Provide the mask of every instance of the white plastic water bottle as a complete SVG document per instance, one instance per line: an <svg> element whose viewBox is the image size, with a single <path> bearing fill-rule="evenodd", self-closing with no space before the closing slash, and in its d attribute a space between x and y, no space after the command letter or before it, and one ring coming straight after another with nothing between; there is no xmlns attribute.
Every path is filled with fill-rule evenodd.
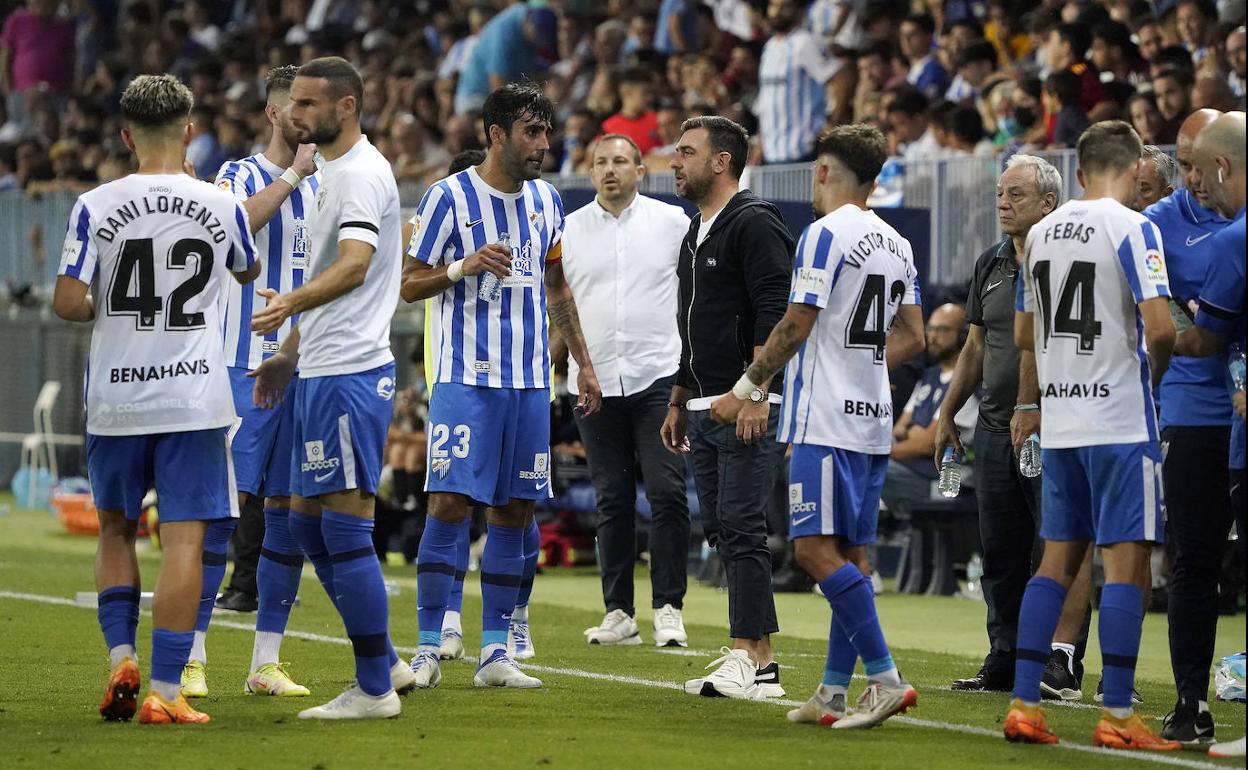
<svg viewBox="0 0 1248 770"><path fill-rule="evenodd" d="M480 275L478 293L479 298L488 302L497 301L501 295L502 281L499 277L487 271L483 271ZM510 248L510 238L508 233L502 232L496 244Z"/></svg>
<svg viewBox="0 0 1248 770"><path fill-rule="evenodd" d="M1241 391L1245 390L1246 369L1245 356L1244 350L1237 347L1232 351L1228 365L1228 369L1234 384L1235 389Z"/></svg>
<svg viewBox="0 0 1248 770"><path fill-rule="evenodd" d="M942 457L938 487L940 494L945 498L954 498L959 495L961 488L961 472L960 467L956 459L953 447L947 447Z"/></svg>
<svg viewBox="0 0 1248 770"><path fill-rule="evenodd" d="M966 571L967 575L967 584L963 591L964 596L971 598L982 596L981 580L983 573L983 561L980 553L974 553L967 563Z"/></svg>
<svg viewBox="0 0 1248 770"><path fill-rule="evenodd" d="M1022 475L1028 478L1034 478L1040 475L1042 471L1042 464L1039 437L1037 433L1032 433L1025 441L1020 449L1019 456L1019 468Z"/></svg>

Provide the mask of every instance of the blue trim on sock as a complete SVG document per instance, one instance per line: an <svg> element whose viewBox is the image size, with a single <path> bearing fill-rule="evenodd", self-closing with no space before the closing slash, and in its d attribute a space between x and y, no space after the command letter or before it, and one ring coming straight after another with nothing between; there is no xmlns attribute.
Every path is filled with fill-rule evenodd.
<svg viewBox="0 0 1248 770"><path fill-rule="evenodd" d="M895 669L896 667L891 655L884 658L872 661L864 662L864 669L868 677L873 676Z"/></svg>
<svg viewBox="0 0 1248 770"><path fill-rule="evenodd" d="M256 631L268 633L284 633L293 604L297 596L303 565L303 555L290 531L289 520L290 512L288 508L272 507L264 510L265 529L261 553L257 568L258 607L256 619Z"/></svg>
<svg viewBox="0 0 1248 770"><path fill-rule="evenodd" d="M850 682L857 660L857 653L843 626L833 614L829 622L828 652L825 664L824 684L845 686Z"/></svg>
<svg viewBox="0 0 1248 770"><path fill-rule="evenodd" d="M1036 575L1029 580L1020 609L1016 655L1014 696L1026 702L1036 703L1041 700L1040 682L1051 650L1051 643L1067 592L1058 581Z"/></svg>
<svg viewBox="0 0 1248 770"><path fill-rule="evenodd" d="M1099 607L1098 629L1103 661L1103 683L1104 705L1108 708L1132 708L1132 693L1143 622L1143 593L1137 586L1131 584L1111 583L1104 586Z"/></svg>
<svg viewBox="0 0 1248 770"><path fill-rule="evenodd" d="M374 696L383 695L391 690L389 653L393 651L388 638L388 601L379 561L372 547L373 520L322 508L321 529L331 560L338 557L333 566L335 593L340 598L338 608L353 647L356 664L356 680L366 694Z"/></svg>
<svg viewBox="0 0 1248 770"><path fill-rule="evenodd" d="M106 645L110 649L123 645L136 646L139 615L140 590L130 586L116 586L104 590L97 595L97 617Z"/></svg>
<svg viewBox="0 0 1248 770"><path fill-rule="evenodd" d="M482 647L492 644L505 644L511 616L516 606L524 565L523 547L524 529L490 524L487 528L487 540L481 563L482 617Z"/></svg>
<svg viewBox="0 0 1248 770"><path fill-rule="evenodd" d="M206 529L203 543L201 592L195 627L195 631L206 632L209 626L217 594L224 579L227 566L227 552L229 543L237 524L237 519L226 518L210 521Z"/></svg>
<svg viewBox="0 0 1248 770"><path fill-rule="evenodd" d="M455 580L456 566L456 553L462 528L460 524L446 523L429 515L419 546L417 562L417 616L421 646L440 646L441 630Z"/></svg>
<svg viewBox="0 0 1248 770"><path fill-rule="evenodd" d="M455 558L455 572L447 607L447 611L462 612L463 596L463 588L470 556L470 535L471 519L465 519L460 525L460 530L457 535Z"/></svg>
<svg viewBox="0 0 1248 770"><path fill-rule="evenodd" d="M507 631L490 630L492 631L482 631L481 647L484 648L491 645L501 645L506 646L507 642Z"/></svg>

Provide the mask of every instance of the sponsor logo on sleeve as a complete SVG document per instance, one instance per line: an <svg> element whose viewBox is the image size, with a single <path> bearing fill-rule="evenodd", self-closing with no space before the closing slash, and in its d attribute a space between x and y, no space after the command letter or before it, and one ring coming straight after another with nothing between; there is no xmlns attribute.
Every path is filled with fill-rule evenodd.
<svg viewBox="0 0 1248 770"><path fill-rule="evenodd" d="M1158 283L1166 281L1167 277L1165 263L1160 253L1155 250L1150 250L1146 253L1144 261L1147 279L1153 282Z"/></svg>
<svg viewBox="0 0 1248 770"><path fill-rule="evenodd" d="M827 291L829 283L829 275L827 270L807 267L800 267L797 271L794 281L794 295L812 294L820 296Z"/></svg>

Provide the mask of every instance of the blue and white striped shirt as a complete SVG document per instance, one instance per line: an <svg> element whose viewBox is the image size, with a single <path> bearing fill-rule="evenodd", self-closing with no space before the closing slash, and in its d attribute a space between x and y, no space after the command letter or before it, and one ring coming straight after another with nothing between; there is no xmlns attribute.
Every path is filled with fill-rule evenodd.
<svg viewBox="0 0 1248 770"><path fill-rule="evenodd" d="M241 286L234 282L229 284L225 317L225 349L228 366L251 370L275 353L298 320L297 315L286 320L280 329L261 337L252 333L250 328L253 310L258 299L255 292L260 288L271 288L284 295L302 285L310 251L307 223L316 210L316 198L320 172L302 181L298 189L293 191L269 222L254 235L262 271L253 285ZM216 184L240 201L248 199L278 179L284 170L259 153L244 159L225 163L217 174Z"/></svg>
<svg viewBox="0 0 1248 770"><path fill-rule="evenodd" d="M754 109L758 118L764 158L767 163L792 162L804 159L813 153L816 140L826 120L826 84L839 68L838 61L826 59L817 40L808 30L798 29L784 35L775 35L764 45L759 70L760 86Z"/></svg>
<svg viewBox="0 0 1248 770"><path fill-rule="evenodd" d="M544 273L546 264L560 260L564 213L561 198L552 185L540 180L526 181L518 193L505 193L488 186L473 167L433 184L424 195L414 220L407 255L436 268L464 258L487 244L499 242L501 233L509 233L512 252L511 275L504 280L500 298L492 303L478 299L479 276L467 276L432 299L432 354L435 383L452 382L484 387L524 389L549 387L549 361Z"/></svg>

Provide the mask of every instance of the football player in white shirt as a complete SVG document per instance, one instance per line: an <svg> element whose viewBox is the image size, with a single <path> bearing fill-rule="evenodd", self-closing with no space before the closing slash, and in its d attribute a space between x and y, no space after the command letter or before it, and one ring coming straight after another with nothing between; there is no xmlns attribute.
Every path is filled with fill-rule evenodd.
<svg viewBox="0 0 1248 770"><path fill-rule="evenodd" d="M226 430L235 421L220 334L222 297L228 273L243 284L252 281L260 271L245 209L227 193L183 174L193 96L173 75L143 75L131 82L121 97L123 140L139 157L139 172L82 194L71 214L52 306L57 315L69 321L94 321L86 389L88 467L101 528L96 561L99 618L113 668L99 712L108 720L130 720L136 710L140 678L135 647L140 587L135 541L143 496L154 485L160 500L163 558L152 610L151 688L139 712L140 723L206 723L210 717L191 708L180 692L180 677L190 651L199 600L204 533L210 521L238 515Z"/></svg>
<svg viewBox="0 0 1248 770"><path fill-rule="evenodd" d="M398 300L401 220L397 187L389 163L362 133L359 123L363 86L359 73L345 59L325 56L302 65L291 85L291 118L302 143L314 143L325 160L311 230L310 278L299 288L284 294L264 288L267 305L253 313L252 331L268 335L295 314L301 314L298 328L290 333L280 351L256 368L258 402L268 403L284 390L298 361L299 376L294 389L291 534L312 563L341 615L355 654L356 682L330 703L300 712L300 719L372 719L396 716L401 709L396 691L410 687L413 677L389 643L387 594L372 540L374 505L394 393L394 359L389 346L390 321Z"/></svg>
<svg viewBox="0 0 1248 770"><path fill-rule="evenodd" d="M250 330L256 291L251 287L232 286L227 296L225 346L235 409L242 421L230 442L241 516L211 523L205 536L204 571L194 645L182 680L185 697L207 697L205 638L226 566L227 548L237 525L253 556L236 555L233 585L239 584L241 573L250 571L259 600L253 658L245 688L248 693L293 696L308 695L308 690L291 679L279 661L280 643L297 593L304 556L290 536L288 525L293 422L290 398L270 410L254 402L251 370L278 350L296 319L262 338ZM315 145L300 145L290 118L290 87L298 67L289 64L272 70L266 79L266 117L273 129L265 152L222 165L215 185L232 194L246 208L263 270L255 283L283 292L300 287L308 262L307 220L313 212L319 180L314 160Z"/></svg>
<svg viewBox="0 0 1248 770"><path fill-rule="evenodd" d="M879 129L863 125L837 126L820 137L816 149L813 205L820 218L806 228L799 243L788 309L736 387L712 404L713 417L722 422L733 421L756 384L766 382L788 361L778 440L792 442L789 495L790 529L798 562L819 584L834 613L823 681L807 703L787 715L791 721L851 728L868 728L915 705L917 692L901 679L881 631L864 552L875 539L879 502L893 438L889 369L923 352L925 341L916 268L909 243L865 205L887 156L887 144ZM847 688L858 657L862 658L869 682L851 716L846 709Z"/></svg>
<svg viewBox="0 0 1248 770"><path fill-rule="evenodd" d="M1181 744L1158 738L1131 708L1151 545L1162 541L1161 449L1152 391L1168 364L1176 336L1167 301L1170 295L1160 232L1150 220L1126 207L1135 198L1143 143L1124 121L1105 121L1091 126L1077 141L1078 179L1085 192L1039 221L1027 234L1014 339L1021 350L1034 350L1042 400L1043 523L1044 553L1040 567L1027 585L1020 611L1014 696L1002 730L1009 741L1048 744L1058 743L1039 706L1041 680L1065 597L1092 543L1102 549L1106 579L1099 608L1105 708L1092 736L1094 745L1120 749L1177 750Z"/></svg>

